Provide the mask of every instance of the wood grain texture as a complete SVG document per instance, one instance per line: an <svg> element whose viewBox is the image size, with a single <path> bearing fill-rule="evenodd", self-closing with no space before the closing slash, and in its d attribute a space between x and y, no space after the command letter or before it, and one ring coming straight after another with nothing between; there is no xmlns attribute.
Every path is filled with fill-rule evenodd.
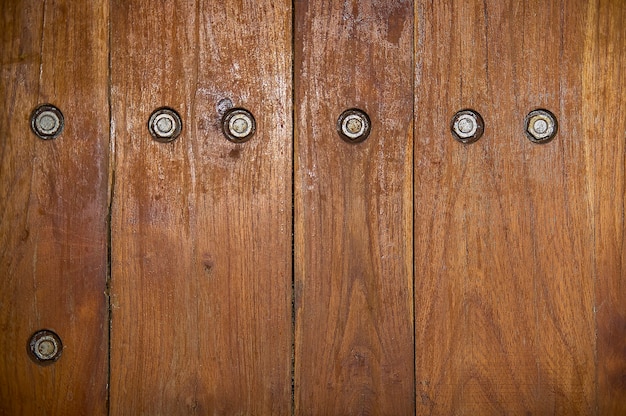
<svg viewBox="0 0 626 416"><path fill-rule="evenodd" d="M596 410L594 287L597 274L594 251L594 216L589 185L598 179L594 164L588 161L588 147L598 140L610 140L610 135L593 136L584 127L581 109L588 96L582 93L587 3L575 0L547 2L487 1L418 2L417 6L416 55L415 243L416 377L418 414L593 414ZM479 111L485 120L485 135L475 145L455 143L450 134L450 120L456 111L469 107ZM524 135L524 116L536 107L550 109L559 120L559 133L551 143L540 145L531 143ZM613 284L624 277L612 273Z"/></svg>
<svg viewBox="0 0 626 416"><path fill-rule="evenodd" d="M411 1L386 2L382 1L296 1L295 6L295 183L295 296L296 306L295 363L295 414L356 414L401 415L414 414L412 280L412 63L413 5ZM372 134L363 144L349 144L340 139L335 126L340 113L351 107L361 108L368 113L372 123Z"/></svg>
<svg viewBox="0 0 626 416"><path fill-rule="evenodd" d="M105 294L107 269L108 162L109 122L108 101L107 28L108 2L62 1L3 1L0 17L0 214L0 370L0 415L58 414L71 415L83 414L97 415L106 413L108 307ZM39 140L30 130L30 114L37 105L48 102L59 106L65 117L65 129L60 137L49 141ZM51 329L58 333L64 345L61 358L54 364L42 367L30 360L27 354L27 345L32 334L41 329Z"/></svg>
<svg viewBox="0 0 626 416"><path fill-rule="evenodd" d="M291 6L289 2L155 1L114 1L111 25L112 47L112 108L115 149L115 177L112 236L111 414L214 414L288 415L291 408L291 199ZM246 144L230 144L221 133L219 104L224 99L250 110L257 119L257 134ZM183 120L182 136L168 145L151 140L146 123L153 109L167 105L178 111Z"/></svg>
<svg viewBox="0 0 626 416"><path fill-rule="evenodd" d="M626 252L624 248L625 225L624 221L626 148L626 91L623 87L626 81L626 3L619 1L604 0L589 2L586 9L584 69L583 76L583 100L582 107L584 143L587 164L586 190L588 194L589 209L593 217L592 227L593 238L588 248L594 260L595 286L595 306L597 329L597 407L599 415L626 415Z"/></svg>

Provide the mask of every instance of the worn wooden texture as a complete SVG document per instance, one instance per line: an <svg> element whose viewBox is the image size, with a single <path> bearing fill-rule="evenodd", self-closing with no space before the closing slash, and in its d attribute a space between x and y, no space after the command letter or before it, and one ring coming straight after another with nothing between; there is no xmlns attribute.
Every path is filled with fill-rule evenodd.
<svg viewBox="0 0 626 416"><path fill-rule="evenodd" d="M586 35L606 32L606 26L588 26L596 7L580 0L551 1L483 1L419 2L417 7L416 56L415 240L416 378L417 411L421 414L594 414L596 410L596 331L594 315L594 286L600 295L623 284L622 256L623 218L612 209L623 209L623 186L610 201L597 199L608 194L607 184L623 184L623 148L624 126L617 132L584 123L583 104L599 110L604 104L583 90L583 75L588 65L617 65L616 57L587 59ZM454 112L467 107L480 111L487 126L482 140L469 146L454 142L448 129ZM552 110L559 120L559 134L551 143L540 145L531 143L524 135L524 115L537 107ZM603 331L606 346L624 334L623 320L611 321L618 327ZM605 91L606 104L623 103L623 93ZM623 291L606 311L625 310ZM604 228L611 247L606 249L598 235L598 224ZM616 37L607 42L602 36L593 45L621 45ZM597 352L613 378L619 372ZM598 268L598 253L603 253L611 259ZM617 88L619 72L613 72L608 84ZM621 117L617 108L602 120ZM593 69L600 79L603 70ZM612 34L618 33L615 19ZM616 225L617 231L605 229Z"/></svg>
<svg viewBox="0 0 626 416"><path fill-rule="evenodd" d="M111 28L112 68L112 116L115 147L112 254L111 414L288 414L291 408L291 187L291 3L264 1L250 3L214 1L143 2L145 1L113 1ZM250 110L257 117L257 134L246 144L232 144L222 136L218 103L225 98ZM183 117L183 135L168 145L151 140L146 123L153 109L163 106L173 107Z"/></svg>
<svg viewBox="0 0 626 416"><path fill-rule="evenodd" d="M0 192L0 415L60 414L106 414L108 308L106 300L107 252L107 205L109 135L107 41L107 2L73 1L42 2L41 1L3 1L0 16ZM30 113L38 104L52 102L64 112L66 124L62 136L50 141L39 140L30 130ZM27 356L27 345L31 335L39 329L50 329L57 332L65 346L59 361L44 367L36 364Z"/></svg>
<svg viewBox="0 0 626 416"><path fill-rule="evenodd" d="M296 414L354 414L405 415L414 413L412 279L412 66L413 3L409 1L390 2L380 1L317 2L296 1L295 6L295 177L295 410ZM361 108L369 114L373 126L371 136L361 144L349 144L341 140L334 127L341 112L352 107Z"/></svg>
<svg viewBox="0 0 626 416"><path fill-rule="evenodd" d="M586 16L584 45L583 100L581 108L587 174L586 181L589 209L594 221L590 223L593 238L587 248L594 260L595 294L595 306L597 329L597 406L599 415L626 415L626 263L624 209L625 197L626 135L626 36L626 3L615 0L591 1L585 8Z"/></svg>

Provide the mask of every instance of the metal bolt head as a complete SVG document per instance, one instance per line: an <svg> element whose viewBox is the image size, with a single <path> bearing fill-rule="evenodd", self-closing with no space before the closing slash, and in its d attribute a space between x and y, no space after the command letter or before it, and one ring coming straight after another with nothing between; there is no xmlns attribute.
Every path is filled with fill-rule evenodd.
<svg viewBox="0 0 626 416"><path fill-rule="evenodd" d="M56 106L49 104L43 104L34 109L31 115L31 128L37 137L46 140L57 138L62 133L64 126L64 118L62 113Z"/></svg>
<svg viewBox="0 0 626 416"><path fill-rule="evenodd" d="M182 120L176 111L167 107L163 107L155 110L151 115L148 122L148 126L150 133L155 140L161 142L170 142L176 139L180 134L182 130Z"/></svg>
<svg viewBox="0 0 626 416"><path fill-rule="evenodd" d="M40 330L31 336L29 343L29 352L32 358L37 362L41 364L45 364L54 362L60 358L63 347L60 337L52 331L48 330Z"/></svg>
<svg viewBox="0 0 626 416"><path fill-rule="evenodd" d="M222 118L222 130L227 139L236 143L242 143L248 141L255 134L256 128L256 122L254 117L248 110L241 108L232 108L225 112Z"/></svg>
<svg viewBox="0 0 626 416"><path fill-rule="evenodd" d="M350 143L358 143L364 141L369 136L371 128L371 124L369 116L362 110L354 108L344 111L339 117L337 123L337 131L342 139Z"/></svg>
<svg viewBox="0 0 626 416"><path fill-rule="evenodd" d="M558 124L555 115L548 110L538 109L530 112L525 119L525 132L527 137L534 143L546 143L552 140L555 136L558 130Z"/></svg>
<svg viewBox="0 0 626 416"><path fill-rule="evenodd" d="M482 135L484 131L484 121L479 113L470 109L465 109L456 113L452 119L451 124L451 131L454 138L460 142L466 144L472 143L478 140Z"/></svg>

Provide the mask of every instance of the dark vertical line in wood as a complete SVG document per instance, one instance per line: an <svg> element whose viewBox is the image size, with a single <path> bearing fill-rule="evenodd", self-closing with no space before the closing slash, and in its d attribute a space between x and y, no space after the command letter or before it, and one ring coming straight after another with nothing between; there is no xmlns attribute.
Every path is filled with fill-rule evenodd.
<svg viewBox="0 0 626 416"><path fill-rule="evenodd" d="M415 126L416 114L416 73L417 53L416 32L419 36L417 13L416 12L416 4L414 3L412 8L413 14L413 35L411 39L411 74L412 108L410 126L412 138L410 150L411 152L410 160L411 166L411 216L412 220L410 229L411 243L411 267L410 271L412 274L412 298L410 304L412 321L413 385L413 408L417 413L417 381L416 336L416 320L415 309L417 300L416 287L417 272L416 267L415 226L416 222L415 197L416 186L415 163L415 152L416 130ZM414 1L419 4L419 0Z"/></svg>
<svg viewBox="0 0 626 416"><path fill-rule="evenodd" d="M111 291L112 267L112 212L114 200L115 180L115 169L116 157L115 146L113 142L115 138L112 132L112 103L111 96L112 90L111 32L111 4L109 0L108 7L107 20L107 63L108 67L107 82L107 95L109 127L108 131L109 139L109 153L108 206L106 224L107 240L106 244L107 256L106 284L107 330L107 351L106 376L107 380L106 389L106 413L110 416L110 410L111 399L110 395L111 377L111 334L112 322Z"/></svg>
<svg viewBox="0 0 626 416"><path fill-rule="evenodd" d="M291 128L290 140L292 140L291 153L291 249L291 346L291 360L290 364L291 388L291 400L290 407L291 415L295 416L295 345L296 339L295 335L296 327L295 286L296 261L295 254L296 250L295 243L295 217L296 167L295 162L296 158L295 135L295 75L295 0L291 0L291 40L290 44L291 48L291 121L292 119Z"/></svg>

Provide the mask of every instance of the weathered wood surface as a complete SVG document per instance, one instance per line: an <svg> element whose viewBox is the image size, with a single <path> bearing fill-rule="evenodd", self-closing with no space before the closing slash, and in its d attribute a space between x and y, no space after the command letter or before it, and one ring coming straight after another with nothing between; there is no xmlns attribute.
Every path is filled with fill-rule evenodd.
<svg viewBox="0 0 626 416"><path fill-rule="evenodd" d="M205 0L88 2L11 0L3 3L0 30L0 415L29 414L440 414L626 414L626 281L624 239L626 140L626 3L620 0L504 1L370 1L223 2ZM251 110L258 122L256 136L244 145L227 142L220 129L220 113L228 102ZM44 101L57 105L65 113L66 127L60 138L43 142L30 132L29 113ZM26 355L29 336L43 328L55 330L66 345L59 362L40 367ZM365 110L372 120L372 136L359 145L342 142L335 129L338 115L352 106ZM480 111L486 123L485 136L471 146L454 142L449 131L453 113L468 107ZM559 120L559 133L551 143L537 146L524 137L524 116L536 107L551 110ZM152 110L168 105L182 114L182 136L172 143L153 142L146 125ZM107 306L107 261L111 262L111 299Z"/></svg>
<svg viewBox="0 0 626 416"><path fill-rule="evenodd" d="M106 414L108 308L106 299L109 134L107 2L72 1L41 2L24 0L3 2L0 17L0 350L0 415L56 414L61 415ZM61 109L65 118L65 129L59 138L45 141L38 138L30 131L30 113L41 103L52 103ZM60 359L52 365L40 366L30 359L27 353L27 345L32 334L41 329L54 330L65 344Z"/></svg>
<svg viewBox="0 0 626 416"><path fill-rule="evenodd" d="M356 414L403 415L414 414L412 275L412 99L413 3L409 1L399 2L369 1L360 2L296 1L295 6L295 89L295 302L296 311L295 344L295 414ZM364 142L357 144L346 143L337 134L336 125L339 114L353 106L366 111L371 119L372 132Z"/></svg>
<svg viewBox="0 0 626 416"><path fill-rule="evenodd" d="M291 113L291 2L241 2L203 1L147 2L113 1L111 20L112 75L112 111L115 178L112 217L112 261L111 414L288 414L291 409L291 251L291 174L292 170ZM221 133L219 109L226 99L253 112L258 124L256 135L246 144L229 143ZM172 143L153 142L146 125L151 112L162 105L174 108L183 117L182 135Z"/></svg>
<svg viewBox="0 0 626 416"><path fill-rule="evenodd" d="M589 225L592 231L592 237L585 249L593 257L595 296L594 310L596 325L596 368L597 380L596 407L598 415L617 415L626 414L626 280L625 219L626 185L625 181L626 161L626 40L626 2L605 0L589 2L585 8L582 89L583 98L579 113L582 118L582 134L585 139L583 145L586 158L586 196L587 208L592 216L592 221Z"/></svg>
<svg viewBox="0 0 626 416"><path fill-rule="evenodd" d="M415 278L417 411L421 414L613 414L624 406L624 318L625 308L623 259L624 149L624 94L618 86L624 77L623 30L624 6L618 2L585 2L573 0L560 2L527 1L420 2L417 6L415 194ZM485 120L485 136L473 145L461 145L451 138L448 125L455 112L468 106L480 112ZM550 109L559 119L559 133L551 143L540 145L531 143L524 135L524 115L536 108Z"/></svg>

